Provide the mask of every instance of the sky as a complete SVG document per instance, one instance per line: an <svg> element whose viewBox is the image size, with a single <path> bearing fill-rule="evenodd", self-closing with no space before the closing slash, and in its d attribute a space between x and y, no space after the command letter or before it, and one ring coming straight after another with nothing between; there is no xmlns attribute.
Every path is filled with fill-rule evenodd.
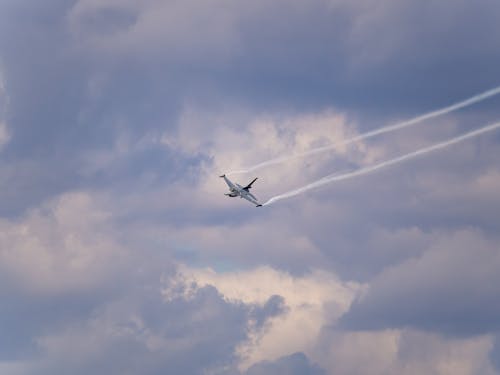
<svg viewBox="0 0 500 375"><path fill-rule="evenodd" d="M243 185L259 176L251 191L262 201L330 175L368 167L500 121L500 95L405 129L342 145L342 141L455 103L500 85L500 3L496 0L309 0L235 1L219 0L0 0L0 365L0 373L8 375L60 374L327 375L500 374L500 273L500 131L495 131L366 175L332 183L258 209L240 199L223 196L227 189L219 174L336 143L336 149L230 177Z"/></svg>

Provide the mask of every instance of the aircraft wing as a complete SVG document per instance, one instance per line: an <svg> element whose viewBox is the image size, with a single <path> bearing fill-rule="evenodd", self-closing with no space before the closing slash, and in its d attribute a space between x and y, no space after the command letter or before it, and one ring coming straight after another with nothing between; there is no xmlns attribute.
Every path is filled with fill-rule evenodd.
<svg viewBox="0 0 500 375"><path fill-rule="evenodd" d="M248 192L247 193L248 197L249 196L256 201L258 201L258 200L252 193Z"/></svg>
<svg viewBox="0 0 500 375"><path fill-rule="evenodd" d="M230 189L237 189L235 185L224 175L223 175L219 177L222 177Z"/></svg>
<svg viewBox="0 0 500 375"><path fill-rule="evenodd" d="M261 205L253 195L249 194L242 194L241 197L256 205L258 207L262 206Z"/></svg>

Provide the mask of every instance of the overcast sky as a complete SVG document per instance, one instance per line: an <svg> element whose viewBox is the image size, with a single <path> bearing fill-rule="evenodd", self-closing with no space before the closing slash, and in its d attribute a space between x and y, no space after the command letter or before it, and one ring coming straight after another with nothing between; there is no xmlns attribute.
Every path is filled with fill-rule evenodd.
<svg viewBox="0 0 500 375"><path fill-rule="evenodd" d="M259 209L242 200L226 198L221 173L335 143L454 103L500 85L500 3L496 0L306 0L182 0L0 0L0 363L0 373L8 375L82 374L321 375L500 374L500 131L495 131L371 174L337 182ZM500 121L500 94L476 104L414 126L231 178L244 185L257 176L252 192L262 201L328 175L368 166Z"/></svg>

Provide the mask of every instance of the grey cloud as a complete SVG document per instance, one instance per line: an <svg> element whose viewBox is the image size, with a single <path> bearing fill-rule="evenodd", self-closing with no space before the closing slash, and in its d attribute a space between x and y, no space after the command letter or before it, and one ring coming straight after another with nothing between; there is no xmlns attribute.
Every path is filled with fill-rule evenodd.
<svg viewBox="0 0 500 375"><path fill-rule="evenodd" d="M269 318L281 315L287 312L287 308L283 297L278 295L273 295L266 302L262 307L256 307L252 314L252 317L255 321L256 327L262 327Z"/></svg>
<svg viewBox="0 0 500 375"><path fill-rule="evenodd" d="M112 148L117 137L129 136L133 144L150 135L157 137L167 129L174 132L183 103L191 102L200 107L223 108L229 104L261 112L292 112L336 106L362 117L366 110L371 114L370 124L406 108L427 109L437 101L444 103L490 87L498 77L488 66L499 65L495 45L497 5L490 0L483 0L472 5L451 3L414 4L385 1L376 6L368 2L353 4L342 1L282 2L257 2L220 5L218 1L206 2L102 2L53 0L43 6L9 1L2 3L0 49L6 86L11 99L7 118L13 136L4 152L6 164L16 166L4 178L12 188L3 214L14 214L52 195L77 187L120 185L153 175L164 184L184 175L182 166L186 163L197 165L208 156L172 163L173 154L153 143L150 151L142 150L126 154L103 171L85 174L87 155ZM374 104L379 108L373 120ZM426 27L422 28L419 20L425 20ZM128 169L129 162L139 167Z"/></svg>
<svg viewBox="0 0 500 375"><path fill-rule="evenodd" d="M247 339L250 330L260 330L267 319L280 314L275 305L282 301L275 296L262 306L246 305L239 302L227 302L214 287L195 288L188 297L178 296L166 301L160 292L159 284L151 276L146 280L140 280L131 272L135 286L130 285L103 293L92 291L86 294L74 293L53 298L16 295L4 300L1 323L3 335L0 346L0 360L22 363L33 370L27 370L22 374L69 373L113 373L126 371L131 374L158 374L168 372L181 372L185 374L200 374L209 370L213 373L223 373L232 367L231 373L237 374L236 366L238 359L235 355L236 346ZM249 323L258 320L255 326Z"/></svg>
<svg viewBox="0 0 500 375"><path fill-rule="evenodd" d="M285 312L283 298L274 295L262 305L226 301L214 287L181 284L172 298L163 295L162 290L170 285L169 280L175 280L175 268L169 254L170 249L164 245L154 246L154 241L129 241L125 231L99 203L99 198L82 193L73 193L60 197L16 221L1 220L0 253L2 264L0 278L0 293L3 302L0 308L0 325L3 335L0 341L0 361L27 365L23 374L128 372L136 374L153 374L180 371L187 374L200 374L206 369L217 371L235 367L238 359L235 355L236 346L245 341L250 333L265 329L269 319Z"/></svg>
<svg viewBox="0 0 500 375"><path fill-rule="evenodd" d="M498 281L495 275L499 203L494 173L498 164L498 137L483 139L442 156L414 162L411 168L393 170L319 191L295 201L258 212L220 206L214 196L194 196L213 155L205 148L216 126L239 129L264 113L281 118L337 106L363 129L461 99L499 83L498 2L492 0L412 2L285 1L234 3L210 2L52 0L43 2L6 0L0 4L0 65L9 101L6 107L0 98L11 138L0 153L1 215L19 218L21 213L62 192L75 189L105 192L99 204L111 209L114 225L103 229L124 252L100 263L110 277L99 278L93 271L88 276L96 280L91 288L35 297L21 285L20 279L10 279L13 269L2 272L2 330L15 340L0 342L1 359L27 359L37 374L45 367L46 373L115 371L199 373L201 368L237 374L233 350L246 336L248 318L264 329L269 318L288 311L279 295L259 307L226 302L213 288L198 289L194 299L163 303L157 294L143 291L157 288L161 273L173 272L172 258L187 242L175 242L173 233L185 231L198 242L184 261L245 267L267 264L299 274L314 266L336 271L342 278L369 281L379 272L367 296L355 303L342 322L347 329L406 327L463 336L497 331ZM175 138L180 128L193 126L181 118L187 106L217 114L210 120L203 119L202 141L187 154L159 141L165 133ZM497 100L454 115L455 131L498 118ZM262 373L279 370L323 373L299 353L276 361L257 364L251 371ZM103 351L80 356L72 349L91 346L95 337ZM405 133L389 148L396 153L400 144L415 141L413 133ZM465 227L478 227L476 234L459 234L448 242L446 236ZM58 237L59 241L96 235L91 232ZM224 241L209 243L213 227ZM61 278L59 285L67 286L73 278ZM436 131L423 140L447 134ZM88 218L77 206L75 215ZM246 112L239 118L233 110ZM30 361L37 354L41 362ZM176 337L174 348L167 346Z"/></svg>
<svg viewBox="0 0 500 375"><path fill-rule="evenodd" d="M499 373L500 371L500 338L498 333L497 333L494 338L494 342L493 347L490 353L489 357L492 363L492 364Z"/></svg>
<svg viewBox="0 0 500 375"><path fill-rule="evenodd" d="M198 291L188 302L181 299L163 303L160 294L140 288L134 294L102 306L87 322L63 332L60 337L56 335L38 339L47 352L44 363L38 365L35 373L69 372L74 373L113 373L126 371L132 374L155 374L178 371L188 374L199 374L206 368L214 366L233 363L234 346L246 337L246 316L244 306L230 305L223 301L214 288L207 287ZM66 354L65 348L68 345L80 350ZM94 342L94 348L87 347L89 340Z"/></svg>
<svg viewBox="0 0 500 375"><path fill-rule="evenodd" d="M418 257L438 240L439 235L470 227L481 228L489 238L499 232L497 213L500 207L496 192L500 183L495 166L498 162L496 134L489 137L439 153L370 175L326 187L273 207L275 218L287 216L296 233L306 233L316 247L331 261L330 265L343 277L359 280L369 280L388 266L394 266L408 259ZM291 213L298 204L304 207L299 217ZM402 134L399 140L412 138ZM396 140L395 144L405 144ZM396 150L395 155L402 153ZM428 145L434 141L428 140Z"/></svg>
<svg viewBox="0 0 500 375"><path fill-rule="evenodd" d="M500 327L498 318L500 311L497 269L499 260L498 240L495 236L487 237L477 231L463 231L457 233L445 235L431 246L421 257L409 260L399 265L387 269L374 279L367 293L353 303L350 309L341 319L341 326L347 329L360 330L374 330L410 327L455 336L473 336L497 331Z"/></svg>
<svg viewBox="0 0 500 375"><path fill-rule="evenodd" d="M0 361L13 362L36 358L41 353L34 340L38 337L56 332L89 316L94 309L106 300L110 295L109 291L94 291L61 294L54 296L38 296L19 292L15 285L5 284L4 288L0 291L2 296L2 304L0 308L0 328L2 332L2 338L0 342ZM7 287L11 290L6 291Z"/></svg>
<svg viewBox="0 0 500 375"><path fill-rule="evenodd" d="M129 290L127 295L119 297L110 302L101 304L87 319L68 326L64 329L54 331L37 339L44 356L41 362L36 362L36 374L70 372L75 374L96 373L114 373L126 371L131 374L161 374L168 373L201 374L207 371L216 374L229 372L236 374L237 357L235 355L236 346L247 339L249 331L249 320L253 315L254 306L225 301L215 288L210 286L195 289L188 297L178 296L165 301L154 286L140 285L137 289ZM87 347L91 341L93 347ZM73 348L68 352L67 347Z"/></svg>
<svg viewBox="0 0 500 375"><path fill-rule="evenodd" d="M165 221L175 218L176 228L193 227L219 235L210 241L193 237L188 241L192 249L206 249L196 252L197 260L205 265L216 254L239 265L257 265L265 263L297 273L304 272L310 267L323 267L336 270L343 278L367 281L385 268L421 255L439 236L441 232L447 233L465 227L479 227L489 235L498 232L499 228L496 218L500 202L496 199L500 181L495 165L500 162L494 133L491 138L485 137L373 174L325 187L258 212L245 210L233 200L229 203L221 195L225 187L210 170L201 173L199 183L214 182L209 188L218 188L212 199L207 199L212 192L188 179L176 189L159 191L153 195L144 197L139 205L131 211L137 220L137 211L145 208L152 197L155 203L148 213L158 212ZM369 145L370 149L383 151L377 160L383 160L457 134L458 130L453 121L445 120L435 126L429 124L414 133L394 135L395 141L390 138ZM295 176L309 173L306 162L293 170L290 179L285 176L273 186L269 181L280 171L275 169L265 170L259 173L260 179L255 191L261 199L269 197L269 188L285 190L301 182L290 182ZM151 228L156 227L154 221L158 216L154 215L146 221ZM213 138L204 133L200 137L208 142ZM170 204L168 198L176 195L176 204ZM161 225L153 232L162 233ZM236 181L245 181L243 177L238 176ZM301 215L295 213L299 206ZM235 253L230 248L239 248Z"/></svg>
<svg viewBox="0 0 500 375"><path fill-rule="evenodd" d="M181 68L197 78L214 79L217 86L245 95L247 100L256 101L261 106L270 101L292 102L296 105L327 105L333 102L347 105L369 100L373 103L388 105L404 100L400 94L409 91L420 100L412 106L443 100L460 90L465 95L498 80L494 67L499 58L495 48L496 18L500 10L496 1L486 0L474 4L450 2L404 3L389 0L377 3L317 0L306 4L298 2L256 2L241 4L204 3L189 1L180 5L168 2L144 3L140 6L120 5L112 2L102 5L81 1L74 9L77 24L80 16L93 13L97 15L105 9L133 11L137 18L135 24L119 33L111 33L111 47L125 45L125 54L147 55L156 61L164 61L168 67L176 69L175 61L190 62ZM79 34L84 40L95 33L95 27L81 29ZM462 77L466 72L470 77L471 70L477 77L466 86ZM197 21L197 27L184 28L179 20L186 25ZM376 95L378 90L386 90L382 95Z"/></svg>
<svg viewBox="0 0 500 375"><path fill-rule="evenodd" d="M320 363L328 369L329 373L336 374L388 374L395 375L404 373L409 375L428 374L453 374L458 368L465 374L476 374L493 375L498 374L492 367L488 359L488 354L491 347L491 339L489 335L467 338L445 337L439 334L419 331L410 329L398 330L348 332L329 327L323 331L320 351L324 349L323 358Z"/></svg>
<svg viewBox="0 0 500 375"><path fill-rule="evenodd" d="M281 358L280 358L275 361L264 361L251 366L245 373L245 375L270 375L274 374L293 375L326 375L326 372L318 366L311 363L307 357L307 356L302 353L295 353Z"/></svg>

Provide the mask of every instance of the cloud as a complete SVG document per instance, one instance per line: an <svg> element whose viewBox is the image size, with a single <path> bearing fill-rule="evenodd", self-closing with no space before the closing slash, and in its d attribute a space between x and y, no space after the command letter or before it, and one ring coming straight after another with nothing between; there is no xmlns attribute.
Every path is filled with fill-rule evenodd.
<svg viewBox="0 0 500 375"><path fill-rule="evenodd" d="M5 200L9 202L3 209L5 215L16 214L64 191L90 186L110 186L114 181L121 186L136 180L144 166L149 165L144 178L169 183L183 175L184 166L202 164L210 155L198 154L193 158L166 151L155 142L114 159L109 153L119 138L126 138L131 145L166 135L171 144L176 144L176 132L183 133L190 125L181 121L186 103L218 114L226 108L240 108L254 119L263 114L290 117L298 113L320 114L334 107L345 117L370 118L366 125L358 121L359 128L370 127L387 119L437 107L436 98L446 104L490 87L497 80L496 71L486 67L498 65L494 39L496 6L489 0L482 0L472 7L465 3L451 6L401 4L388 0L376 5L368 1L354 4L346 1L279 2L227 3L217 0L208 2L132 1L52 0L43 7L9 1L3 3L1 40L2 68L10 99L8 125L10 141L3 149L13 166L7 177L13 187ZM245 123L226 121L225 132L241 133ZM412 21L414 16L427 20L425 32ZM470 44L470 56L464 52L463 40L481 40ZM454 32L443 32L443 20ZM404 56L418 56L418 65ZM48 171L47 163L58 169ZM468 80L460 80L465 70ZM112 173L103 173L103 166ZM463 83L452 86L450 81ZM482 72L473 76L470 71Z"/></svg>
<svg viewBox="0 0 500 375"><path fill-rule="evenodd" d="M273 362L266 361L252 366L246 373L246 375L261 375L282 374L291 375L295 374L312 375L319 375L326 374L323 370L318 367L311 364L303 353L294 353L294 354L281 358Z"/></svg>
<svg viewBox="0 0 500 375"><path fill-rule="evenodd" d="M0 122L0 150L9 142L10 138L10 137L6 123Z"/></svg>
<svg viewBox="0 0 500 375"><path fill-rule="evenodd" d="M118 295L112 300L102 304L86 319L77 321L60 331L37 337L36 342L44 356L42 360L33 360L34 373L50 373L63 371L82 374L91 371L117 372L126 370L132 373L154 374L178 371L188 374L210 373L219 374L230 370L235 372L239 359L236 348L251 335L256 335L266 325L268 320L282 313L279 300L273 296L263 304L241 302L224 298L215 287L185 283L181 274L165 280L163 293L153 284L142 284L128 290L127 295ZM194 355L198 360L192 361Z"/></svg>
<svg viewBox="0 0 500 375"><path fill-rule="evenodd" d="M106 264L120 255L121 249L119 245L109 239L106 232L106 227L109 217L108 213L98 210L89 194L76 192L66 194L38 209L33 210L19 222L0 220L2 249L1 253L3 275L21 282L30 291L43 294L59 293L65 290L83 289L99 284L102 279L108 277L111 270ZM87 277L90 272L94 277ZM61 283L62 278L65 282Z"/></svg>
<svg viewBox="0 0 500 375"><path fill-rule="evenodd" d="M113 215L99 204L101 197L75 191L48 202L42 208L34 210L16 222L5 219L1 222L2 297L4 301L0 322L4 336L13 338L0 344L0 360L16 362L22 374L63 372L84 373L106 369L112 373L128 369L134 373L155 374L161 372L177 370L193 374L212 369L218 372L225 368L235 368L238 362L237 347L248 339L249 335L259 336L259 332L267 326L268 320L285 313L286 309L282 297L271 296L260 301L229 301L214 286L185 283L181 275L176 276L175 267L167 254L155 254L147 248L139 249L122 244L121 230L115 226ZM176 290L178 294L162 294L162 290ZM199 361L190 360L194 354Z"/></svg>
<svg viewBox="0 0 500 375"><path fill-rule="evenodd" d="M69 323L82 318L117 289L116 283L124 282L124 272L131 255L107 232L111 230L109 213L97 208L95 200L88 194L80 192L66 194L29 213L15 221L1 219L0 251L1 291L3 300L0 324L5 335L12 338L1 343L0 358L14 359L35 353L36 349L33 345L33 339L47 331L59 329Z"/></svg>
<svg viewBox="0 0 500 375"><path fill-rule="evenodd" d="M318 356L321 365L331 373L354 374L366 375L371 374L392 374L416 375L424 373L433 374L485 374L492 375L496 373L489 362L488 355L492 345L491 337L486 336L463 339L457 339L445 338L439 335L411 330L395 330L363 331L351 332L327 328L323 333L323 339L318 345L318 352L323 353Z"/></svg>
<svg viewBox="0 0 500 375"><path fill-rule="evenodd" d="M236 30L234 28L236 5L218 0L212 0L208 2L190 1L179 3L168 1L121 2L112 0L103 1L79 0L72 8L68 15L69 28L76 42L94 52L100 58L107 55L114 59L121 56L146 62L153 57L168 64L201 62L214 64L224 62L238 43Z"/></svg>
<svg viewBox="0 0 500 375"><path fill-rule="evenodd" d="M239 346L239 352L243 359L242 368L247 368L251 365L265 360L273 361L296 352L313 353L313 349L319 334L323 326L334 320L347 310L351 301L363 286L353 283L343 283L332 274L317 270L301 277L295 277L285 272L281 272L268 267L264 267L246 271L238 271L218 273L208 269L187 269L183 271L187 278L194 280L201 285L214 285L226 299L248 303L264 303L274 296L281 296L287 312L270 320L265 330L251 337L249 341ZM268 368L263 365L256 368ZM296 327L302 327L299 332ZM282 362L287 362L292 359L287 359Z"/></svg>
<svg viewBox="0 0 500 375"><path fill-rule="evenodd" d="M180 373L243 374L247 371L362 374L493 374L497 348L497 256L499 165L498 136L485 137L433 157L419 159L407 166L327 188L265 210L253 210L221 195L225 188L216 173L289 152L306 150L432 110L498 85L498 3L492 0L413 3L333 0L253 2L142 0L51 0L43 2L0 1L1 92L0 97L0 250L1 311L0 372L25 374L56 373ZM345 168L377 162L498 120L498 100L492 100L420 127L337 150L321 159L295 161L281 168L262 170L254 190L260 199Z"/></svg>
<svg viewBox="0 0 500 375"><path fill-rule="evenodd" d="M369 290L353 304L350 310L341 320L343 327L363 330L370 329L379 330L383 329L411 327L417 329L461 337L468 337L497 331L500 327L496 318L500 312L500 306L497 302L498 288L497 274L495 270L498 266L499 256L496 236L488 236L476 230L464 230L453 233L445 234L420 256L387 269L372 281Z"/></svg>
<svg viewBox="0 0 500 375"><path fill-rule="evenodd" d="M128 371L132 373L155 374L180 371L186 374L196 374L215 368L231 366L236 359L233 354L235 345L246 338L249 308L241 304L232 304L224 301L213 286L197 289L189 299L177 298L165 303L158 292L153 289L148 292L141 287L134 293L104 305L87 320L70 327L61 333L48 335L37 340L44 353L45 361L38 365L36 373L50 373L63 371L74 373L85 373L98 371L115 372ZM196 362L191 359L196 356Z"/></svg>
<svg viewBox="0 0 500 375"><path fill-rule="evenodd" d="M500 342L498 334L496 334L493 340L493 345L492 349L490 353L490 359L492 364L497 371L500 372Z"/></svg>
<svg viewBox="0 0 500 375"><path fill-rule="evenodd" d="M9 99L6 91L3 74L2 69L0 64L0 151L5 145L5 144L9 142L10 136L7 125L5 121L6 111L7 113L8 103ZM1 65L1 60L0 63Z"/></svg>

